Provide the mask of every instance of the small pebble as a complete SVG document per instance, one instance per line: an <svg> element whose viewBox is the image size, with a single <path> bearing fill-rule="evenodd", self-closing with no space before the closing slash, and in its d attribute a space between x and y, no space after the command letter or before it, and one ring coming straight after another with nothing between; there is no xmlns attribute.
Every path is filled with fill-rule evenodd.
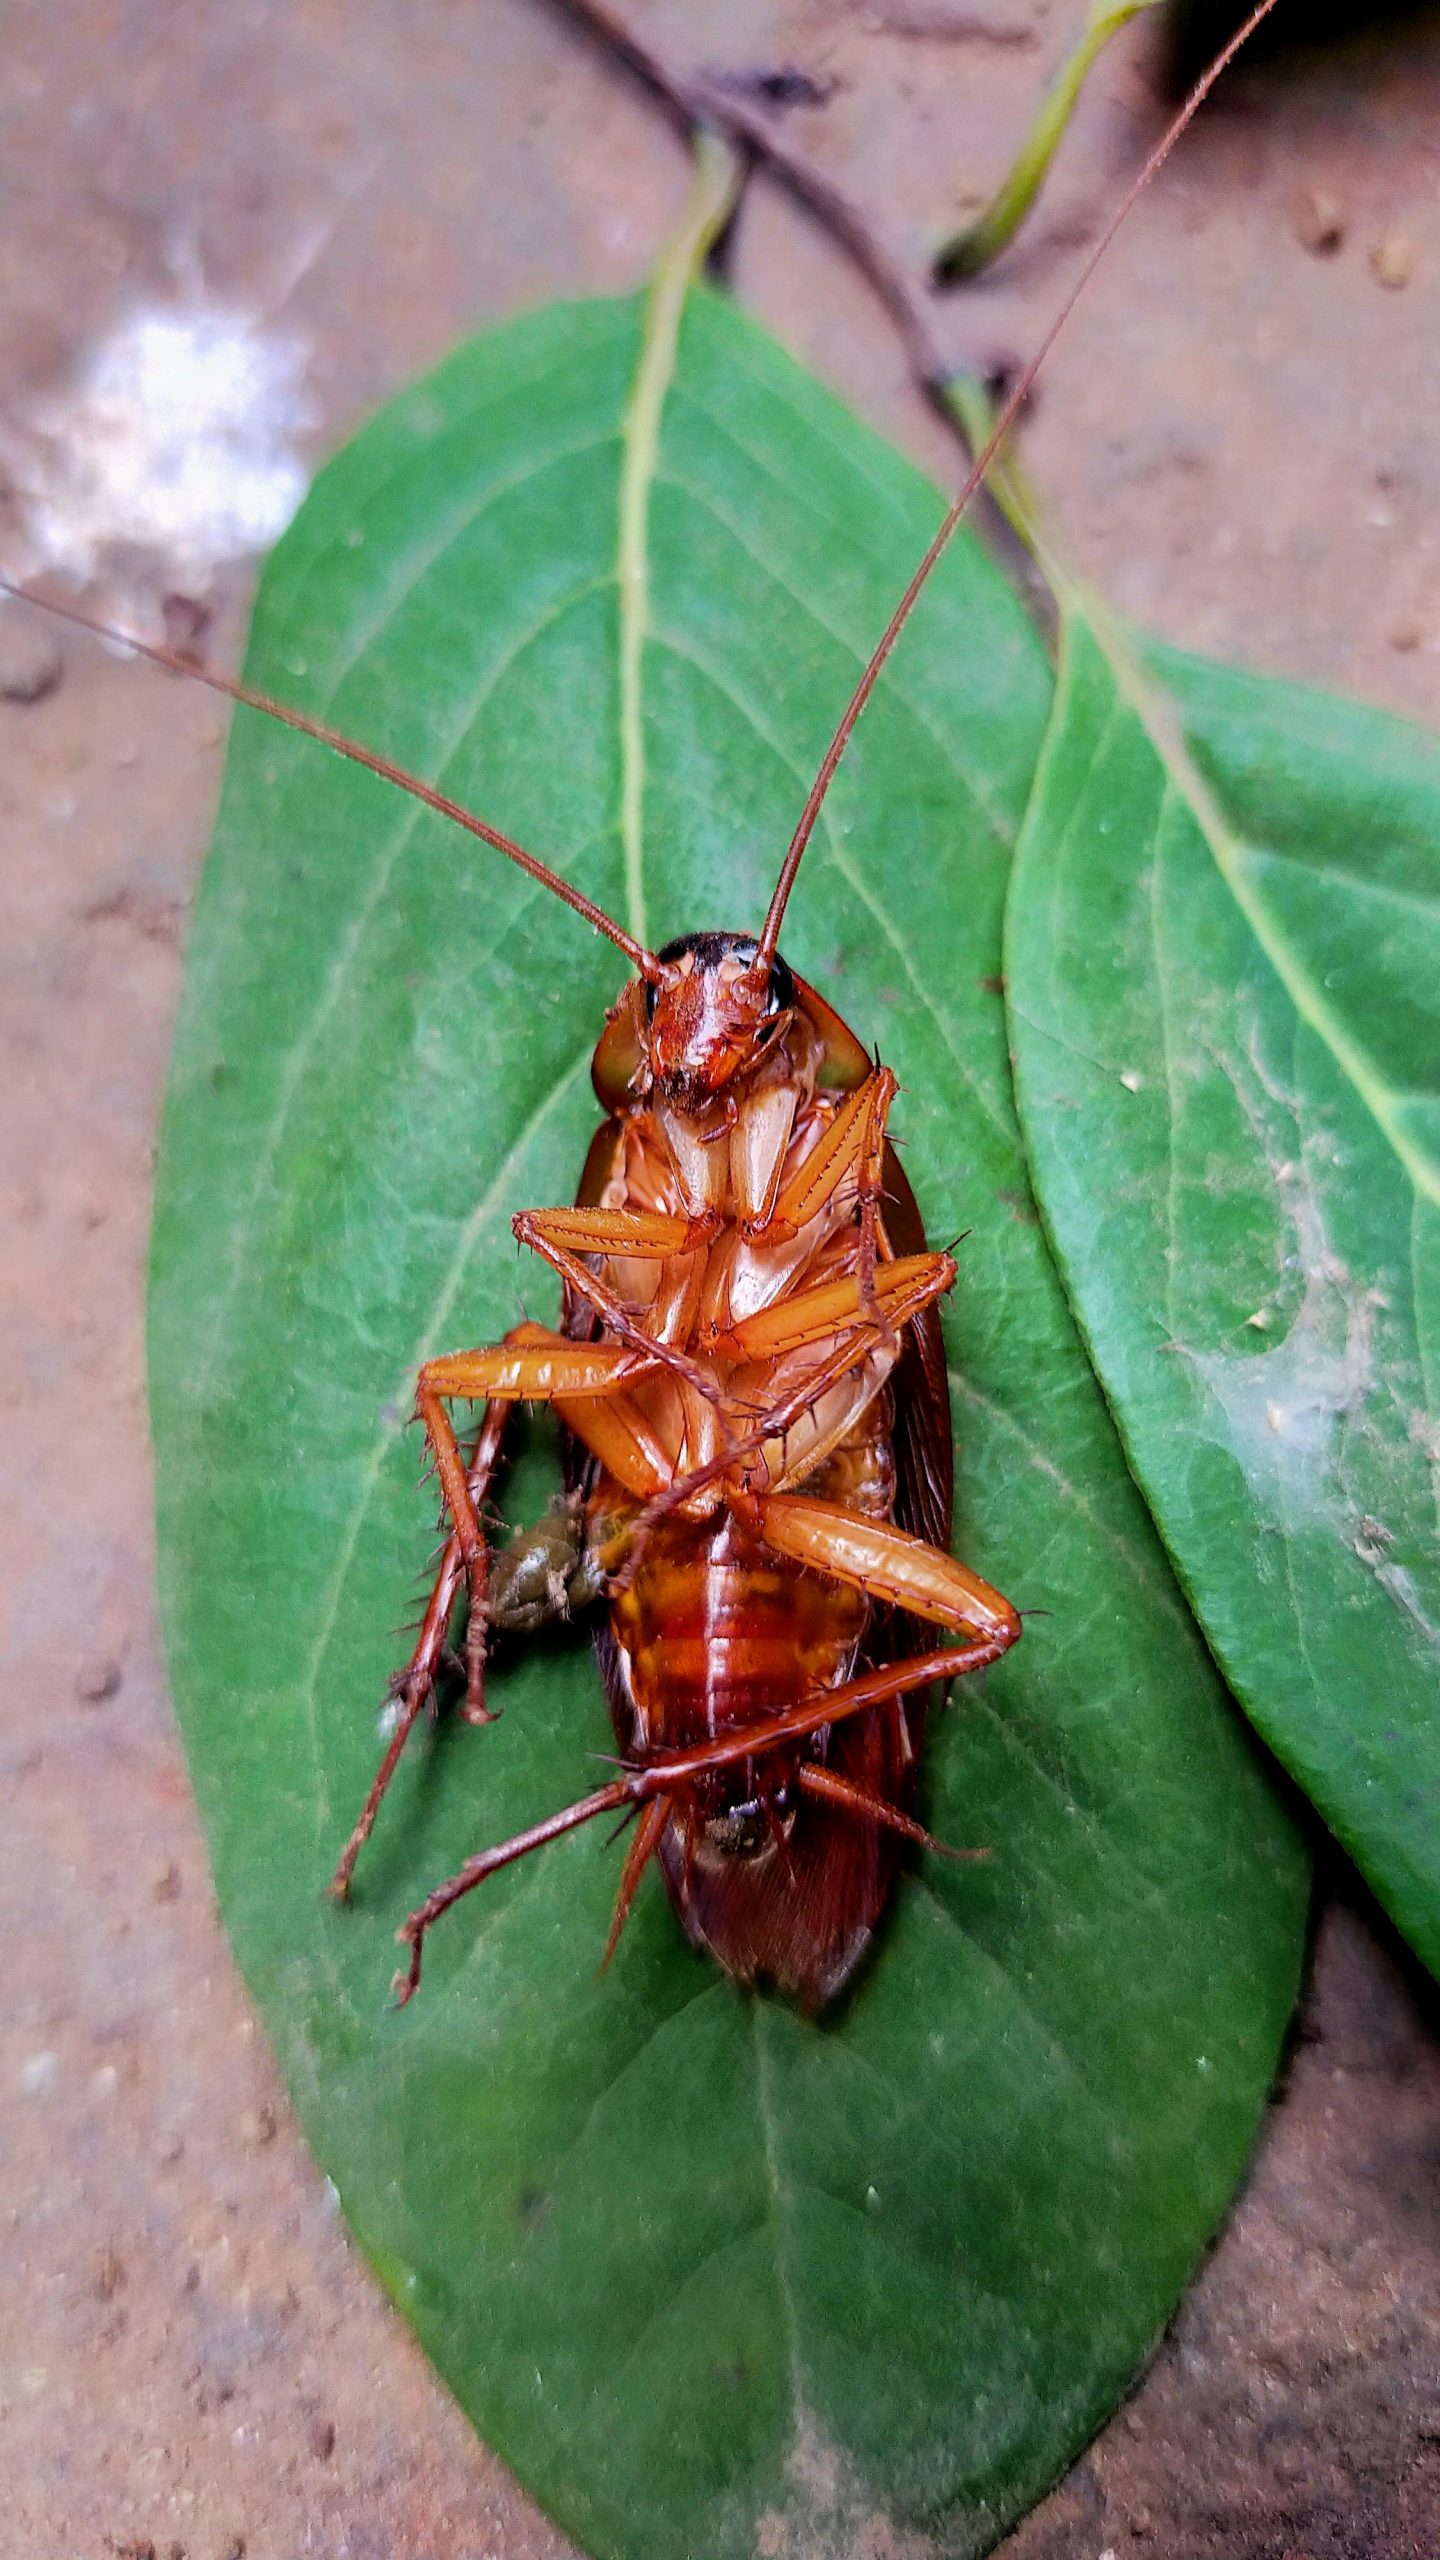
<svg viewBox="0 0 1440 2560"><path fill-rule="evenodd" d="M1324 257L1335 255L1343 244L1346 226L1343 208L1336 198L1320 190L1307 190L1300 198L1295 211L1295 235L1302 246L1311 254Z"/></svg>
<svg viewBox="0 0 1440 2560"><path fill-rule="evenodd" d="M125 2266L113 2245L107 2243L100 2251L96 2264L93 2289L101 2300L111 2300L125 2281Z"/></svg>
<svg viewBox="0 0 1440 2560"><path fill-rule="evenodd" d="M1370 251L1370 264L1377 281L1388 290L1399 290L1408 284L1414 272L1414 251L1410 240L1401 232L1391 230Z"/></svg>
<svg viewBox="0 0 1440 2560"><path fill-rule="evenodd" d="M8 614L0 631L0 698L18 705L30 705L45 698L57 688L63 672L63 662L57 639L32 617L12 623Z"/></svg>
<svg viewBox="0 0 1440 2560"><path fill-rule="evenodd" d="M180 1869L174 1861L169 1861L156 1872L151 1884L152 1898L158 1902L172 1902L180 1897L182 1883Z"/></svg>
<svg viewBox="0 0 1440 2560"><path fill-rule="evenodd" d="M98 1704L107 1702L117 1694L122 1684L122 1667L116 1656L105 1654L96 1654L82 1659L75 1676L75 1696L85 1704Z"/></svg>
<svg viewBox="0 0 1440 2560"><path fill-rule="evenodd" d="M311 2420L308 2430L308 2440L311 2452L318 2460L328 2461L333 2453L336 2440L336 2430L332 2421L323 2417L316 2417Z"/></svg>
<svg viewBox="0 0 1440 2560"><path fill-rule="evenodd" d="M262 2148L273 2140L277 2130L277 2119L273 2108L265 2103L253 2109L245 2111L240 2120L239 2129L242 2141L250 2148Z"/></svg>

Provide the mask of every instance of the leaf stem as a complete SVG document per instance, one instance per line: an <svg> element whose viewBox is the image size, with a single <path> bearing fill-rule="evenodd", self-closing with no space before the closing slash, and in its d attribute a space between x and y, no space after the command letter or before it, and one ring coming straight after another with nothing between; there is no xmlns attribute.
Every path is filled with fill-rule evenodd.
<svg viewBox="0 0 1440 2560"><path fill-rule="evenodd" d="M1043 543L1038 502L1019 458L1013 433L1006 436L995 453L986 472L985 488L1032 559L1043 568ZM948 414L956 420L973 455L982 453L994 434L997 406L988 386L973 374L956 374L938 385L938 396Z"/></svg>
<svg viewBox="0 0 1440 2560"><path fill-rule="evenodd" d="M980 274L1010 243L1035 202L1093 64L1114 35L1133 18L1155 4L1155 0L1119 0L1116 6L1093 0L1088 24L1045 96L1019 154L991 202L972 224L951 238L936 254L932 271L936 284L953 285Z"/></svg>

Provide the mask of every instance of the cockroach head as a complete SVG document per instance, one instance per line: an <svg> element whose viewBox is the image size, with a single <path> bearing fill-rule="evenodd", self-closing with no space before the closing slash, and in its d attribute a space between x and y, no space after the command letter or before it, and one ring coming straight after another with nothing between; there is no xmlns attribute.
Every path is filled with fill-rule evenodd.
<svg viewBox="0 0 1440 2560"><path fill-rule="evenodd" d="M646 1041L652 1083L663 1093L693 1109L713 1097L764 1054L788 1018L795 999L791 971L778 955L766 962L753 936L703 931L679 938L655 955L655 973L645 985Z"/></svg>

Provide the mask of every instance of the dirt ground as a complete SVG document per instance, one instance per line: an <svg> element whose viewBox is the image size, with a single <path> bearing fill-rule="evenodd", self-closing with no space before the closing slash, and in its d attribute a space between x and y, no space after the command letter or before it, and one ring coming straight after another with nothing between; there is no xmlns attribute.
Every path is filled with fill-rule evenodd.
<svg viewBox="0 0 1440 2560"><path fill-rule="evenodd" d="M353 2252L299 2138L220 1935L157 1654L141 1323L150 1168L187 908L213 804L225 726L211 698L7 614L0 621L0 802L4 815L0 1331L4 1850L0 1871L7 1991L0 2022L0 2489L3 2547L26 2560L537 2560L567 2547L470 2433ZM150 0L15 0L0 75L0 333L6 538L47 554L28 478L95 345L140 304L240 308L289 338L299 386L287 431L306 464L470 327L551 294L626 287L642 275L685 184L684 152L662 107L549 0L325 0L200 11ZM1032 471L1066 547L1120 605L1175 640L1340 687L1432 721L1440 710L1440 31L1411 10L1332 51L1284 55L1243 78L1195 133L1114 254L1048 377L1027 438ZM1250 2183L1146 2382L1086 2457L1006 2547L1011 2560L1411 2560L1440 2551L1440 2075L1434 2001L1332 1862L1303 2020ZM632 12L738 78L801 70L817 94L790 126L909 261L984 193L1079 9L885 0L864 7L670 4ZM949 478L955 461L883 310L811 219L763 175L749 197L732 264L736 292L857 405ZM1065 264L1156 124L1144 28L1106 63L1046 211L999 278L942 318L952 346L1000 354L1033 344ZM218 546L210 647L234 650L250 572ZM101 594L171 579L163 544L126 556L95 537Z"/></svg>

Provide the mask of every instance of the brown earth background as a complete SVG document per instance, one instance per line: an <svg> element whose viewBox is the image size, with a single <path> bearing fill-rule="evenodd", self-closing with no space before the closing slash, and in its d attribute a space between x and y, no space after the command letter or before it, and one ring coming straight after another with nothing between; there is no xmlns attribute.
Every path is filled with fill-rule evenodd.
<svg viewBox="0 0 1440 2560"><path fill-rule="evenodd" d="M0 2550L38 2560L539 2560L569 2548L468 2429L351 2249L297 2132L220 1934L157 1651L141 1315L153 1144L189 902L215 798L225 723L206 695L7 613L0 627L0 803L4 824L0 1312L4 2000L0 2012ZM0 67L0 394L12 418L53 393L128 301L175 291L179 250L212 294L254 304L275 293L311 345L312 461L470 329L553 295L628 288L643 276L685 189L685 149L661 102L566 10L545 0L244 0L219 10L144 0L11 0ZM1366 12L1363 31L1256 61L1212 106L1116 248L1048 373L1024 440L1031 472L1067 552L1120 606L1175 642L1342 689L1433 723L1440 714L1440 28L1427 11ZM1008 2560L1427 2560L1440 2549L1440 2089L1434 2000L1332 1856L1299 2035L1247 2189L1141 2389L1006 2549ZM629 24L764 101L755 75L802 70L820 101L774 109L788 143L845 193L904 272L994 184L1081 12L1056 0L634 2ZM737 296L865 415L950 481L957 454L918 391L893 321L822 226L763 168L750 185L731 264ZM955 354L1004 355L1033 345L1070 262L1157 129L1156 28L1142 22L1105 58L1039 218L993 281L948 305L935 324ZM223 569L206 646L233 661L252 572Z"/></svg>

